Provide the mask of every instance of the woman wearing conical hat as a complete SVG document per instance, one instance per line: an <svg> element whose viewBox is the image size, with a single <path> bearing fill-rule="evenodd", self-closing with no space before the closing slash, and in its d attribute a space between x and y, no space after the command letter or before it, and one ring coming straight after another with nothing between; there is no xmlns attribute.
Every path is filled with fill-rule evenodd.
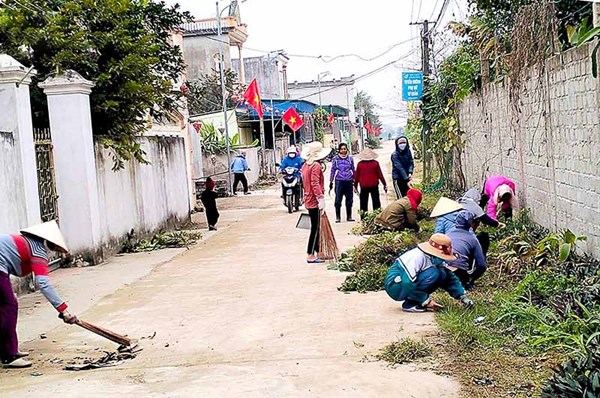
<svg viewBox="0 0 600 398"><path fill-rule="evenodd" d="M19 351L16 331L18 311L18 303L11 286L10 275L21 277L34 273L35 285L59 313L61 318L67 323L76 323L78 319L67 310L67 305L59 296L50 283L48 276L48 252L53 251L66 253L68 250L63 237L55 220L28 228L15 235L0 235L0 360L4 368L22 368L31 366L31 362L22 358L28 355Z"/></svg>

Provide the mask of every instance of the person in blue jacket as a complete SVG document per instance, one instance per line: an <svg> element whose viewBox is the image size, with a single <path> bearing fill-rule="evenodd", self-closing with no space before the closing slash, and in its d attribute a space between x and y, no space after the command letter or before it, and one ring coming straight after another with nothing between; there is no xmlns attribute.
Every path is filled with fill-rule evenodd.
<svg viewBox="0 0 600 398"><path fill-rule="evenodd" d="M448 262L448 265L457 269L454 272L463 285L468 290L474 287L474 282L484 274L487 269L486 257L484 251L480 242L472 231L475 221L473 213L467 210L458 211L456 218L456 226L446 235L451 239L454 251L460 256L454 261Z"/></svg>
<svg viewBox="0 0 600 398"><path fill-rule="evenodd" d="M301 173L300 171L304 163L304 161L300 155L298 155L298 152L295 146L292 145L287 149L286 154L282 161L280 165L280 171L282 174L287 167L291 167L297 169L295 175L299 180L299 186L302 187L301 180ZM285 189L282 185L282 198L286 197L285 196Z"/></svg>
<svg viewBox="0 0 600 398"><path fill-rule="evenodd" d="M441 234L434 234L428 241L420 244L415 248L406 252L396 259L387 274L385 281L385 289L388 295L395 301L403 301L402 307L403 311L417 313L444 308L429 296L439 288L446 290L452 297L460 301L468 309L473 307L473 301L465 295L465 290L457 276L449 269L446 262L455 261L457 257L452 248L452 241L448 236Z"/></svg>
<svg viewBox="0 0 600 398"><path fill-rule="evenodd" d="M414 162L412 154L409 147L409 142L406 136L402 135L396 139L396 150L391 154L392 168L392 176L394 188L398 199L400 199L405 196L408 191L412 186L411 185L412 176L414 168Z"/></svg>
<svg viewBox="0 0 600 398"><path fill-rule="evenodd" d="M237 188L241 181L244 191L245 196L251 194L248 190L248 183L245 174L245 172L250 170L246 158L246 153L247 152L243 151L233 159L231 166L231 169L234 175L233 190L233 194L236 195Z"/></svg>

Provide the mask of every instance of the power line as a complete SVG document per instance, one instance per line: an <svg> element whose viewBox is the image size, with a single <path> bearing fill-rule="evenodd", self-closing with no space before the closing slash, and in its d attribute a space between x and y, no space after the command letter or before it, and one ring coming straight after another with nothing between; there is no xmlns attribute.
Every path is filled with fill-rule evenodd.
<svg viewBox="0 0 600 398"><path fill-rule="evenodd" d="M391 46L386 50L370 58L365 57L357 54L345 54L333 56L321 55L293 54L295 53L285 53L285 57L286 56L293 58L304 58L317 59L322 61L326 63L329 63L341 58L354 57L366 62L370 62L382 57L390 52L394 49L400 46L408 43L416 39L416 37L412 37L412 38L396 43ZM261 53L267 54L274 53L271 51L261 49L257 49L249 47L244 47L245 50L253 51ZM222 40L208 36L207 39L222 43L229 44L229 41Z"/></svg>
<svg viewBox="0 0 600 398"><path fill-rule="evenodd" d="M444 2L436 20L433 27L431 29L428 33L428 35L431 35L436 29L444 16L448 6L450 2L449 0L444 0Z"/></svg>
<svg viewBox="0 0 600 398"><path fill-rule="evenodd" d="M432 10L431 14L429 18L429 20L432 20L435 13L435 11L439 2L439 0L436 0L436 1Z"/></svg>

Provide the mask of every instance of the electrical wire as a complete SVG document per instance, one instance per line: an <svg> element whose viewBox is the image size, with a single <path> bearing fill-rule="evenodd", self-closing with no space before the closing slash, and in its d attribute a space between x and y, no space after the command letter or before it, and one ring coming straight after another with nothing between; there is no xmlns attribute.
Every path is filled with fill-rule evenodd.
<svg viewBox="0 0 600 398"><path fill-rule="evenodd" d="M400 46L414 41L417 37L412 37L412 38L396 43L391 46L386 50L370 58L367 58L357 54L345 54L333 56L321 55L309 55L303 54L285 53L284 55L291 58L304 58L317 59L322 61L326 63L329 63L341 58L353 57L357 58L362 61L366 62L370 62L380 58L386 55L394 49ZM244 47L245 50L247 50L267 54L274 53L271 51L261 49L257 49L249 47ZM210 40L226 44L230 44L228 41L222 40L208 36L207 38Z"/></svg>
<svg viewBox="0 0 600 398"><path fill-rule="evenodd" d="M436 1L432 10L429 20L432 20L435 13L435 11L437 8L437 6L439 2L439 0L436 0Z"/></svg>
<svg viewBox="0 0 600 398"><path fill-rule="evenodd" d="M450 2L450 0L444 0L444 2L436 20L433 27L427 32L429 36L434 33L436 29L439 25L441 21L444 16L448 6Z"/></svg>

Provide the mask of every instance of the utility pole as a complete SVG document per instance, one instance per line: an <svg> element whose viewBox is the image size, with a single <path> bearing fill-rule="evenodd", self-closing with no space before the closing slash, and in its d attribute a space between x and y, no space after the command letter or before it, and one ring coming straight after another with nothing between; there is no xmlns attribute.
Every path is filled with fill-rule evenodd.
<svg viewBox="0 0 600 398"><path fill-rule="evenodd" d="M429 27L430 21L425 20L422 22L415 22L410 25L422 25L422 31L421 35L422 41L422 58L423 86L423 91L425 91L427 87L430 74L430 34ZM422 132L423 154L423 165L424 173L423 177L424 183L429 183L431 178L431 159L428 152L429 144L429 127L424 114L424 103L422 99L421 106L423 127Z"/></svg>
<svg viewBox="0 0 600 398"><path fill-rule="evenodd" d="M220 11L219 8L219 3L217 0L216 5L216 12L218 32L218 37L219 43L218 47L219 51L219 66L222 96L222 106L224 117L224 126L227 154L228 186L227 193L230 194L232 190L231 156L229 130L228 123L227 100L226 82L224 68L224 61L222 41L222 34L221 13L227 9L228 7Z"/></svg>

